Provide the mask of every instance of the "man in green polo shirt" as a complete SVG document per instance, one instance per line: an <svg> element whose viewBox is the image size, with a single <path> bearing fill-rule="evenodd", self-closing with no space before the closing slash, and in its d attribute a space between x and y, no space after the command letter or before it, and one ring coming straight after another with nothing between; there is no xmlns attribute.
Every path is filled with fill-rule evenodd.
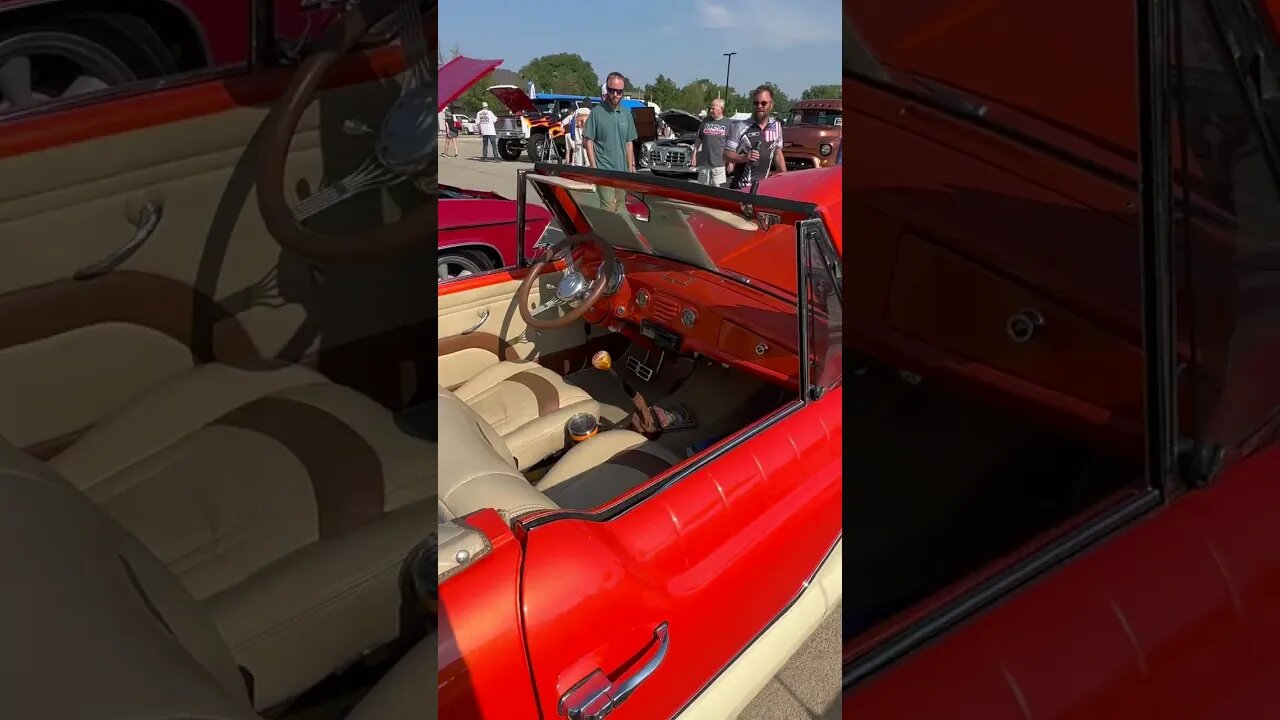
<svg viewBox="0 0 1280 720"><path fill-rule="evenodd" d="M585 147L590 167L610 170L636 172L633 141L637 139L637 132L631 110L620 106L625 85L625 78L619 73L613 72L607 75L604 102L593 107L584 129Z"/></svg>

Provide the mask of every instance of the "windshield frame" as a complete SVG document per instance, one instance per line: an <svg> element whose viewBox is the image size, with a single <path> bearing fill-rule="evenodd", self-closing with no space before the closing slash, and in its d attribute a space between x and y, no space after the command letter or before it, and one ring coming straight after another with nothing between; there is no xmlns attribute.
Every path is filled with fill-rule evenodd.
<svg viewBox="0 0 1280 720"><path fill-rule="evenodd" d="M517 216L518 224L524 215L523 203L527 202L527 187L531 185L546 207L552 212L561 230L567 235L595 231L579 207L566 208L554 194L550 188L575 183L598 184L644 198L652 197L676 204L681 203L734 214L747 222L759 223L760 215L773 216L776 224L787 224L797 234L801 223L813 220L825 223L816 204L698 184L676 179L641 176L628 172L539 163L531 170L520 170L517 175L517 201L521 203ZM641 249L619 246L618 249L664 259L719 276L788 302L793 301L802 288L793 291L776 286L767 280L755 277L712 263L710 267L662 252L645 241ZM526 267L539 258L520 255L518 267ZM676 196L655 193L654 189L674 191ZM708 199L716 202L699 204L698 199ZM555 179L551 183L538 178Z"/></svg>

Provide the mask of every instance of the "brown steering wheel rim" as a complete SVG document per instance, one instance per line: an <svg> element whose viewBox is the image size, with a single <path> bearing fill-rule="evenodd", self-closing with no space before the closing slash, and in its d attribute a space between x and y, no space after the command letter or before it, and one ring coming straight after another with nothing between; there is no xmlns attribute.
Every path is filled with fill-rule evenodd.
<svg viewBox="0 0 1280 720"><path fill-rule="evenodd" d="M532 267L517 291L516 298L521 316L527 325L536 329L555 329L567 326L578 320L601 298L608 283L608 269L616 260L612 247L596 234L579 234L567 237L549 247ZM529 306L529 299L531 290L542 271L562 249L590 242L599 249L604 257L600 270L587 295L576 308L572 309L562 317L552 320L540 320L533 315Z"/></svg>
<svg viewBox="0 0 1280 720"><path fill-rule="evenodd" d="M315 262L334 264L361 264L381 261L408 251L436 235L438 213L435 199L431 198L393 223L342 237L322 234L305 227L295 216L286 199L285 170L290 145L300 119L313 100L331 66L350 51L376 22L395 10L398 0L365 0L347 11L328 29L317 50L303 61L294 72L286 89L265 119L257 173L256 192L260 210L268 231L281 246Z"/></svg>

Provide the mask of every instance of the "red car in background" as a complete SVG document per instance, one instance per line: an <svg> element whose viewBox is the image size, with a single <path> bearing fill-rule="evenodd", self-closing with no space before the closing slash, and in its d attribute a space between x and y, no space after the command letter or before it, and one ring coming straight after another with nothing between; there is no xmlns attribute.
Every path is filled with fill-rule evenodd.
<svg viewBox="0 0 1280 720"><path fill-rule="evenodd" d="M69 101L87 94L141 80L180 77L213 71L255 69L298 58L306 41L317 39L343 4L329 0L143 0L115 3L108 11L79 0L0 0L0 114L16 112L52 101Z"/></svg>
<svg viewBox="0 0 1280 720"><path fill-rule="evenodd" d="M516 265L518 260L517 241L518 203L493 192L464 189L441 184L439 205L438 276L440 280ZM439 112L500 64L502 60L474 59L458 56L439 70ZM533 247L546 231L551 219L550 213L540 205L527 204L525 214L524 250L526 259L534 257Z"/></svg>

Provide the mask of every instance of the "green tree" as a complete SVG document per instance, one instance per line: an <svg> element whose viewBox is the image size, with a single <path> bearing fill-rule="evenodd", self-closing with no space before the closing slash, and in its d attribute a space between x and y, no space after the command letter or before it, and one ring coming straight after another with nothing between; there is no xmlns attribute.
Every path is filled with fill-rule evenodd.
<svg viewBox="0 0 1280 720"><path fill-rule="evenodd" d="M671 79L659 74L653 83L646 85L644 91L645 99L658 105L664 110L671 106L679 100L680 89Z"/></svg>
<svg viewBox="0 0 1280 720"><path fill-rule="evenodd" d="M842 98L842 86L838 84L820 84L818 85L813 85L802 92L801 99L805 100L812 99Z"/></svg>
<svg viewBox="0 0 1280 720"><path fill-rule="evenodd" d="M557 53L539 57L530 61L517 72L525 80L534 82L539 92L551 92L572 94L599 95L599 85L596 72L590 63L576 53Z"/></svg>
<svg viewBox="0 0 1280 720"><path fill-rule="evenodd" d="M464 92L453 104L457 111L469 115L473 120L475 115L481 108L482 103L487 102L491 105L489 109L497 115L502 115L509 112L487 89L496 83L492 72L482 77L478 82Z"/></svg>

